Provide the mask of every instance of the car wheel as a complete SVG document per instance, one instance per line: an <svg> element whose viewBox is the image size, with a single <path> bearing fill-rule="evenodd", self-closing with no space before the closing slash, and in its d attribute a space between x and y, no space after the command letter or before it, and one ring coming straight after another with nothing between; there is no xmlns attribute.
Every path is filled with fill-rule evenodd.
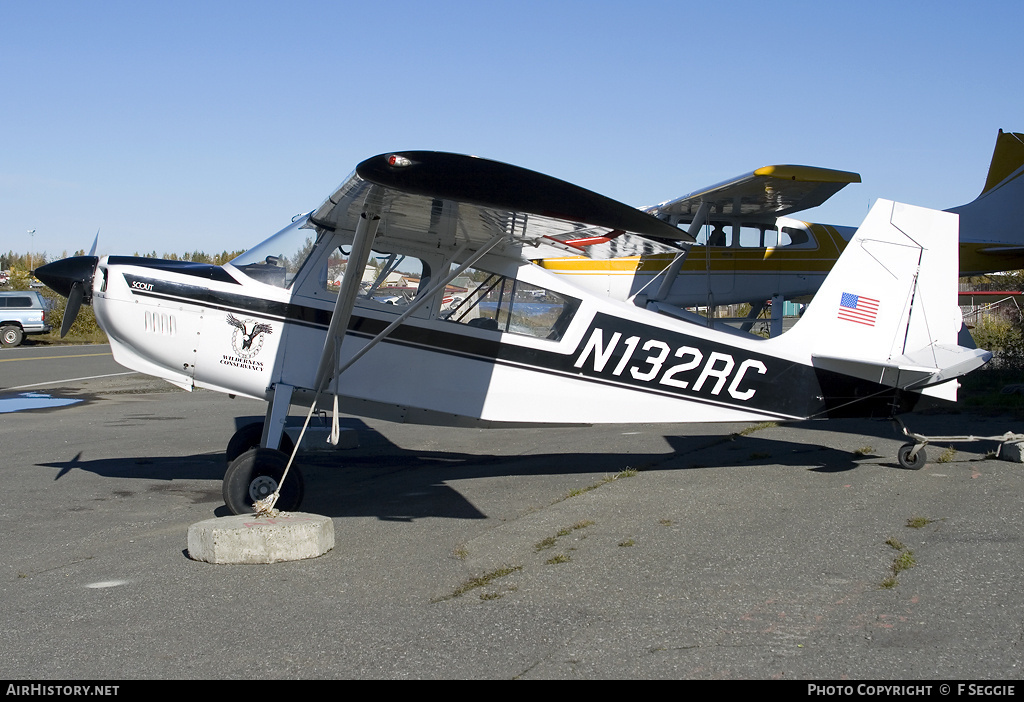
<svg viewBox="0 0 1024 702"><path fill-rule="evenodd" d="M19 326L9 325L0 328L0 344L4 347L14 347L18 346L22 343L24 336L23 330Z"/></svg>

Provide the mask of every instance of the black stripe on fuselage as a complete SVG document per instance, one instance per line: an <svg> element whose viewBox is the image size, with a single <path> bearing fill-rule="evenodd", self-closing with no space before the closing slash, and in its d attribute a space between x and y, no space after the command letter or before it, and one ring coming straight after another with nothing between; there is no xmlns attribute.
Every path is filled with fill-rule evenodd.
<svg viewBox="0 0 1024 702"><path fill-rule="evenodd" d="M228 274L223 267L216 265L185 261L174 261L162 259L121 256L108 256L107 265L127 265L163 271L178 274L192 276L219 282L240 285L238 281Z"/></svg>
<svg viewBox="0 0 1024 702"><path fill-rule="evenodd" d="M220 310L234 312L243 311L281 321L296 323L306 326L327 328L333 312L308 306L263 299L244 294L214 290L204 286L199 286L124 273L127 284L134 295L190 304L198 304Z"/></svg>
<svg viewBox="0 0 1024 702"><path fill-rule="evenodd" d="M462 333L463 326L451 324L458 332L406 324L393 331L385 342L619 387L705 404L768 415L784 420L820 417L891 416L892 412L910 411L919 394L897 392L892 388L764 354L598 312L575 349L569 354L532 348ZM193 285L124 273L125 279L134 295L178 303L196 304L229 312L253 314L276 321L327 330L333 311L292 303L275 301ZM356 308L347 333L369 339L384 329L391 321L360 315Z"/></svg>

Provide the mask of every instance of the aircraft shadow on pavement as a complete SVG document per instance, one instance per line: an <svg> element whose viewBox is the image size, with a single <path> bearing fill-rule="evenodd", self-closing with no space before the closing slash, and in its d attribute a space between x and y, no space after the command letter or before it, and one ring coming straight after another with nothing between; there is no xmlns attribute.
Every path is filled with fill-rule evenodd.
<svg viewBox="0 0 1024 702"><path fill-rule="evenodd" d="M420 518L483 519L488 517L449 484L455 481L499 477L587 474L614 475L629 467L644 470L688 470L771 464L828 472L853 470L863 458L849 452L813 444L734 435L663 436L669 450L646 453L622 452L579 452L503 455L457 451L403 449L357 419L345 423L359 431L360 447L348 450L300 453L298 463L304 476L305 498L301 509L332 517L372 516L382 520L411 521ZM38 467L59 468L54 481L78 469L104 478L167 481L218 481L217 489L204 491L212 505L219 500L219 483L226 469L222 452L178 456L157 456L84 459L80 452L68 461L41 462ZM228 510L221 504L212 509L216 516L227 516Z"/></svg>
<svg viewBox="0 0 1024 702"><path fill-rule="evenodd" d="M685 447L687 437L664 437L680 456L680 460L664 467L670 469L695 468L724 468L734 466L765 465L776 465L805 468L817 472L841 472L855 469L867 456L856 456L850 452L826 446L751 436L723 436L719 444L701 451L687 453Z"/></svg>

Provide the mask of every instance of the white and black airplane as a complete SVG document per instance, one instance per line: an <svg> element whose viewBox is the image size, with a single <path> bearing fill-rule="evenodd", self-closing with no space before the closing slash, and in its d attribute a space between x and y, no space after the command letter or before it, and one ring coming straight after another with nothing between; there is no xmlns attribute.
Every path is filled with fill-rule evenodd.
<svg viewBox="0 0 1024 702"><path fill-rule="evenodd" d="M283 428L290 405L315 406L402 422L465 426L610 423L778 421L857 416L889 417L914 409L924 397L955 400L958 377L986 363L990 353L957 344L961 323L957 301L957 215L885 201L877 202L796 326L772 340L691 323L666 304L655 310L592 292L536 264L550 242L581 233L608 237L624 231L654 239L693 240L687 232L652 215L554 178L509 165L474 157L434 152L404 152L377 156L364 161L319 207L224 266L118 256L83 256L60 260L37 269L38 278L69 299L62 331L67 331L82 302L90 303L119 363L187 389L200 387L269 401L265 422L242 429L229 441L223 497L233 513L251 512L255 501L272 494L280 509L294 510L302 500L302 478L282 449L292 448ZM920 446L906 445L899 458L908 467L924 464Z"/></svg>

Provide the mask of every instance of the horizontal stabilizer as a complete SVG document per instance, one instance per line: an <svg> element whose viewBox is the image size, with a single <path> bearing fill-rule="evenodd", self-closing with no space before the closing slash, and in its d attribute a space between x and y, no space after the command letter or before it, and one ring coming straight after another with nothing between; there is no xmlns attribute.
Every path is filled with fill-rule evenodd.
<svg viewBox="0 0 1024 702"><path fill-rule="evenodd" d="M991 357L991 352L957 346L934 345L912 354L907 354L888 361L868 360L812 354L813 366L820 368L872 381L884 385L901 389L919 391L927 387L940 384L968 373L985 364Z"/></svg>

